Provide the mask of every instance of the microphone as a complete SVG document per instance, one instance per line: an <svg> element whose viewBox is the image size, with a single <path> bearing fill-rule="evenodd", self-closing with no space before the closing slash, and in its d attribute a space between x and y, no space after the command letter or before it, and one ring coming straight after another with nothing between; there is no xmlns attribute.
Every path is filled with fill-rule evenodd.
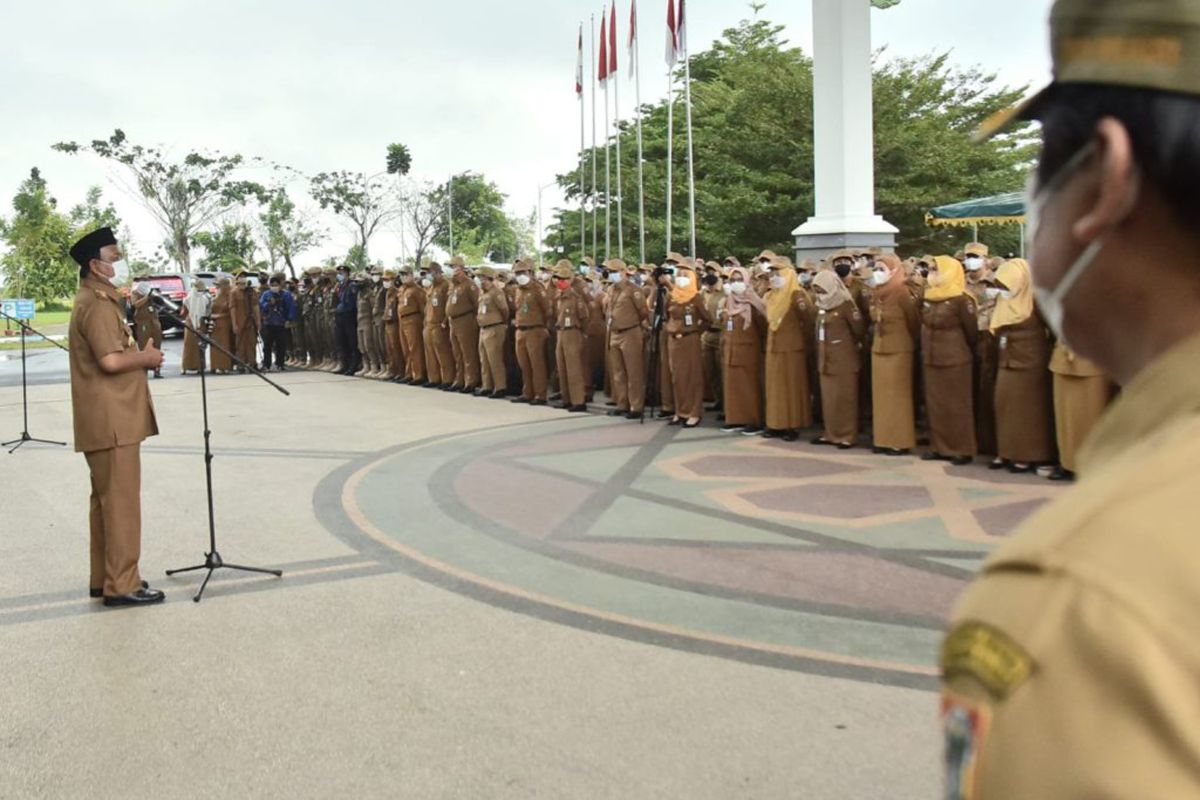
<svg viewBox="0 0 1200 800"><path fill-rule="evenodd" d="M157 307L165 309L173 314L178 314L181 310L181 306L163 295L157 289L153 289L149 295L152 303Z"/></svg>

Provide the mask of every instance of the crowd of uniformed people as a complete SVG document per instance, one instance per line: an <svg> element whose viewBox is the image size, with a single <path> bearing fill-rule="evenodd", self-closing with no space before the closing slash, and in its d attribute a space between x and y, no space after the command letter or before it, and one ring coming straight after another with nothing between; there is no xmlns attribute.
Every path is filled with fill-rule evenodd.
<svg viewBox="0 0 1200 800"><path fill-rule="evenodd" d="M568 412L585 412L602 391L611 415L641 421L649 409L666 424L694 428L712 411L726 432L795 441L810 427L814 444L853 449L867 433L875 453L902 456L927 443L921 458L963 465L987 455L993 468L1063 480L1073 478L1075 451L1112 397L1112 385L1096 367L1055 342L1035 307L1028 266L1022 259L991 258L985 245L973 242L956 255L901 259L874 249L838 251L823 261L794 265L790 258L766 250L745 267L735 257L705 262L673 253L660 265L560 261L551 268L526 259L507 269L468 267L463 258L396 270L310 267L298 280L274 274L261 292L245 274L218 281L214 298L199 281L184 305L192 320L210 318L215 340L247 363L267 369L304 368L535 405L554 403ZM182 367L186 373L200 370L202 353L189 328ZM241 368L217 349L208 368L220 374Z"/></svg>

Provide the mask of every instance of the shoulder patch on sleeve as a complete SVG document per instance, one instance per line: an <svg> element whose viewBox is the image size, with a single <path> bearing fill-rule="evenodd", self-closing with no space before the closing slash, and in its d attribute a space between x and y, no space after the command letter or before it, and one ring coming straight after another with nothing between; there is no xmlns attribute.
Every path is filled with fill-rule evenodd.
<svg viewBox="0 0 1200 800"><path fill-rule="evenodd" d="M1002 699L1029 677L1035 666L1033 660L1020 645L1000 629L981 622L969 621L958 625L949 634L941 646L940 663L943 676L947 678L957 675L964 675L975 679L997 699Z"/></svg>
<svg viewBox="0 0 1200 800"><path fill-rule="evenodd" d="M971 702L951 692L943 692L941 703L941 715L944 737L945 779L945 797L949 800L970 800L976 797L979 777L980 755L990 727L991 711L987 705Z"/></svg>

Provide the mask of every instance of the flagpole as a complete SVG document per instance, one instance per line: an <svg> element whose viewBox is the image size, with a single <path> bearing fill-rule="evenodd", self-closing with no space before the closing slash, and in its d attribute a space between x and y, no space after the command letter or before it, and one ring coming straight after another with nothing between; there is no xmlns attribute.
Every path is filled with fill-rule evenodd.
<svg viewBox="0 0 1200 800"><path fill-rule="evenodd" d="M592 85L592 179L591 189L592 207L592 253L594 257L598 250L598 227L596 190L597 184L596 123L596 105L597 59L595 33L594 13L591 17L591 58L593 78Z"/></svg>
<svg viewBox="0 0 1200 800"><path fill-rule="evenodd" d="M452 260L454 253L453 220L452 187L453 175L451 174L448 180L447 187L448 226L449 237L450 257Z"/></svg>
<svg viewBox="0 0 1200 800"><path fill-rule="evenodd" d="M621 139L619 93L619 70L615 70L611 76L613 81L614 93L614 121L616 144L616 173L617 191L616 196L617 216L618 258L624 260L622 175L621 156ZM613 52L610 58L616 60L616 44L617 40L615 32L616 11L616 4L614 0L612 20L614 30L610 35Z"/></svg>
<svg viewBox="0 0 1200 800"><path fill-rule="evenodd" d="M640 98L640 37L634 36L632 54L635 78L636 125L637 129L637 164L639 195L639 212L640 264L646 264L645 207L644 186L643 149L642 120L642 110Z"/></svg>
<svg viewBox="0 0 1200 800"><path fill-rule="evenodd" d="M673 163L673 148L674 128L673 124L674 92L673 81L674 65L670 65L668 72L668 125L667 148L666 193L666 250L668 254L672 249Z"/></svg>
<svg viewBox="0 0 1200 800"><path fill-rule="evenodd" d="M605 260L609 260L611 256L611 169L610 161L611 145L611 133L609 107L608 80L606 80L603 88L605 120L604 124L605 136L605 169L606 173L605 214L605 226L606 230L605 245Z"/></svg>
<svg viewBox="0 0 1200 800"><path fill-rule="evenodd" d="M586 205L585 182L586 154L585 121L585 104L584 100L582 66L583 54L583 36L582 23L580 23L579 37L578 72L578 96L580 111L580 151L579 174L581 229L581 242L580 259L586 254Z"/></svg>
<svg viewBox="0 0 1200 800"><path fill-rule="evenodd" d="M695 181L692 115L691 89L690 80L690 56L687 44L686 22L683 18L683 6L684 0L680 0L681 11L679 24L683 34L681 38L681 47L685 69L685 92L689 194L690 244L691 249L689 254L693 259L697 257L696 238Z"/></svg>

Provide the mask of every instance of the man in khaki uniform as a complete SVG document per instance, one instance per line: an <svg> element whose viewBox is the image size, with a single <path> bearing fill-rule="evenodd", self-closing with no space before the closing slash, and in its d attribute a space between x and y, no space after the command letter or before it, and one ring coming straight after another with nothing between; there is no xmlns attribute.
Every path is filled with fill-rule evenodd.
<svg viewBox="0 0 1200 800"><path fill-rule="evenodd" d="M507 393L507 374L505 364L505 345L510 314L509 304L503 289L496 281L496 271L489 267L480 267L476 274L482 285L477 312L477 322L480 334L479 351L481 370L482 387L477 394L495 399L504 399Z"/></svg>
<svg viewBox="0 0 1200 800"><path fill-rule="evenodd" d="M514 266L515 281L518 285L514 310L517 358L522 374L522 394L511 401L515 403L526 403L536 406L547 405L548 387L547 371L548 364L547 353L548 327L551 317L551 304L541 283L533 278L533 263L525 259Z"/></svg>
<svg viewBox="0 0 1200 800"><path fill-rule="evenodd" d="M398 271L398 277L401 283L397 300L397 314L405 373L401 383L425 387L430 385L426 370L426 351L423 332L425 311L427 300L425 289L418 283L411 267L406 265Z"/></svg>
<svg viewBox="0 0 1200 800"><path fill-rule="evenodd" d="M449 283L443 275L441 265L431 261L427 278L422 279L422 287L426 292L426 301L423 336L426 355L426 363L431 388L442 389L453 389L455 367L446 308L449 291Z"/></svg>
<svg viewBox="0 0 1200 800"><path fill-rule="evenodd" d="M1200 507L1200 259L1197 248L1195 189L1200 169L1200 5L1193 0L1057 0L1051 14L1055 82L1016 110L985 122L983 136L995 135L1018 119L1042 122L1043 149L1027 207L1031 278L1046 322L1062 342L1124 387L1122 394L1099 422L1078 456L1079 484L1033 517L992 555L956 610L941 652L948 798L1055 800L1200 797L1200 561L1196 524Z"/></svg>
<svg viewBox="0 0 1200 800"><path fill-rule="evenodd" d="M449 321L451 342L455 367L453 388L470 395L479 386L480 376L479 351L479 328L476 321L479 293L471 278L467 273L463 256L455 256L450 263L453 270L446 308Z"/></svg>
<svg viewBox="0 0 1200 800"><path fill-rule="evenodd" d="M394 382L402 381L406 374L400 331L400 323L397 311L401 289L397 284L397 273L393 270L387 270L383 273L382 318L384 325L384 341L388 368L387 379Z"/></svg>
<svg viewBox="0 0 1200 800"><path fill-rule="evenodd" d="M590 305L586 296L585 281L579 277L569 261L561 259L553 273L558 295L554 304L557 335L556 348L556 358L562 402L560 407L572 413L587 412L586 400L588 359L586 334L590 316Z"/></svg>
<svg viewBox="0 0 1200 800"><path fill-rule="evenodd" d="M69 328L69 362L76 452L84 453L91 476L90 523L90 596L102 597L105 606L138 606L161 602L165 596L142 581L139 571L141 536L140 484L140 442L158 432L145 370L160 370L165 357L151 342L140 352L125 322L121 299L116 287L128 279L128 268L111 228L102 228L80 239L69 252L80 267L80 285L74 301Z"/></svg>
<svg viewBox="0 0 1200 800"><path fill-rule="evenodd" d="M613 282L607 309L609 337L609 363L612 369L612 390L616 408L608 412L608 416L624 416L630 419L641 420L645 402L645 329L649 322L649 310L643 293L632 279L638 272L637 266L629 266L618 258L605 263Z"/></svg>

